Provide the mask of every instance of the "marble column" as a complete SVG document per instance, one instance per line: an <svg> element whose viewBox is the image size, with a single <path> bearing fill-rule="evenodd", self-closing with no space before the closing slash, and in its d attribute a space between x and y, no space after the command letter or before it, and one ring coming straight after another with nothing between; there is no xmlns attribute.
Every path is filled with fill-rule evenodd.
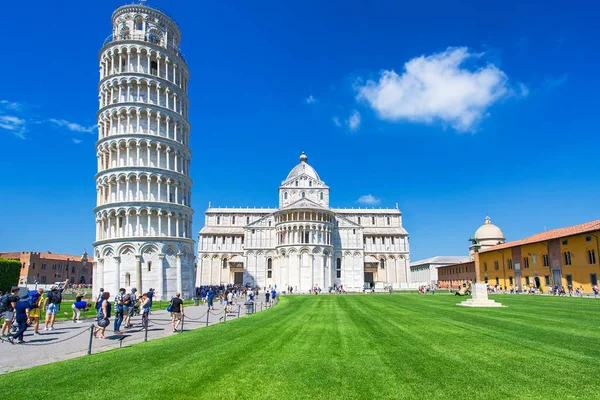
<svg viewBox="0 0 600 400"><path fill-rule="evenodd" d="M135 256L136 260L136 286L137 290L141 293L143 293L142 282L142 272L141 259L141 255L137 255Z"/></svg>
<svg viewBox="0 0 600 400"><path fill-rule="evenodd" d="M176 256L176 264L177 284L177 292L182 293L182 279L181 268L182 270L181 259L182 253L178 252Z"/></svg>

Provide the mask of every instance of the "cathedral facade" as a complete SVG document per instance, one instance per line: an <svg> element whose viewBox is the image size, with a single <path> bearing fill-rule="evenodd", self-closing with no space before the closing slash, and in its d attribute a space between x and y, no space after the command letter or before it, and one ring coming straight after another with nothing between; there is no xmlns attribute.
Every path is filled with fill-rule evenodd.
<svg viewBox="0 0 600 400"><path fill-rule="evenodd" d="M199 234L196 286L222 284L238 284L264 288L275 286L284 290L290 286L296 291L305 292L316 286L325 289L335 284L344 286L346 291L359 291L365 288L391 286L395 288L407 287L410 259L408 233L402 226L402 213L397 209L338 209L329 207L330 189L309 164L307 156L302 152L299 164L294 167L279 187L279 208L215 208L209 207L205 215L205 225Z"/></svg>

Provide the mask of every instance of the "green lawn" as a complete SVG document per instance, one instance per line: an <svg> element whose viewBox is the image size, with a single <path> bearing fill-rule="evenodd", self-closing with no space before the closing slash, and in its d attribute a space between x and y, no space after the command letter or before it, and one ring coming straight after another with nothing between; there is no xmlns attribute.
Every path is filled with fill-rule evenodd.
<svg viewBox="0 0 600 400"><path fill-rule="evenodd" d="M432 398L452 399L523 398L600 398L600 300L533 296L491 296L509 307L500 309L472 309L454 306L463 299L451 296L377 294L373 295L320 296L284 296L277 307L245 318L122 349L0 376L0 395L29 386L31 382L50 381L52 385L35 385L36 397L53 396L61 387L61 399L110 396L113 388L120 387L129 399L161 398L194 399L203 397L236 399L319 398L325 399ZM124 365L129 372L123 373L119 366Z"/></svg>

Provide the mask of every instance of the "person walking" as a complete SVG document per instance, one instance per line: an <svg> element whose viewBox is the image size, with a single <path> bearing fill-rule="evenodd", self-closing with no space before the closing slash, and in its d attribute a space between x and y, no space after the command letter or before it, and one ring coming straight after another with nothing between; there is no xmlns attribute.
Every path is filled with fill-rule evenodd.
<svg viewBox="0 0 600 400"><path fill-rule="evenodd" d="M265 293L265 302L268 303L269 303L270 297L270 293L271 292L267 291Z"/></svg>
<svg viewBox="0 0 600 400"><path fill-rule="evenodd" d="M148 325L148 317L150 310L150 300L148 294L149 293L144 293L141 299L140 306L142 313L142 328L143 330L147 329Z"/></svg>
<svg viewBox="0 0 600 400"><path fill-rule="evenodd" d="M4 322L2 326L2 337L7 337L10 333L11 326L13 322L16 303L20 300L19 296L17 294L19 291L19 287L13 287L9 293L4 295L0 300L0 312L4 312Z"/></svg>
<svg viewBox="0 0 600 400"><path fill-rule="evenodd" d="M184 314L184 306L183 301L180 297L180 293L178 291L173 299L171 299L171 310L172 326L173 332L177 332L179 325L182 321Z"/></svg>
<svg viewBox="0 0 600 400"><path fill-rule="evenodd" d="M55 285L48 294L46 298L44 303L44 307L46 310L45 328L44 329L45 331L54 330L54 325L57 313L59 309L60 304L62 301L62 297L61 293Z"/></svg>
<svg viewBox="0 0 600 400"><path fill-rule="evenodd" d="M94 330L93 334L96 338L98 333L100 333L100 339L106 339L105 332L105 328L110 324L111 308L110 304L108 300L110 297L110 292L103 292L101 298L101 303L99 307L97 307L98 311L97 317L98 321L98 329Z"/></svg>
<svg viewBox="0 0 600 400"><path fill-rule="evenodd" d="M151 309L153 302L153 297L155 294L155 290L152 288L151 287L147 293L147 295L149 299L149 306Z"/></svg>
<svg viewBox="0 0 600 400"><path fill-rule="evenodd" d="M28 295L26 295L18 301L17 301L14 307L15 319L18 325L18 329L16 333L8 337L8 340L14 345L16 339L17 343L24 343L23 336L27 328L30 323L30 315L29 317L30 305L28 299Z"/></svg>
<svg viewBox="0 0 600 400"><path fill-rule="evenodd" d="M120 287L119 292L115 297L114 305L115 309L115 313L114 326L113 326L115 334L121 334L120 328L124 318L124 301L126 289Z"/></svg>
<svg viewBox="0 0 600 400"><path fill-rule="evenodd" d="M234 295L233 291L229 291L229 292L227 295L227 300L228 312L232 312L233 308L233 301Z"/></svg>
<svg viewBox="0 0 600 400"><path fill-rule="evenodd" d="M32 304L30 303L30 313L29 313L31 324L34 328L34 336L40 336L39 330L39 326L41 317L41 310L43 306L44 298L44 289L40 287L37 291L39 295L36 301Z"/></svg>
<svg viewBox="0 0 600 400"><path fill-rule="evenodd" d="M215 294L214 291L212 287L210 287L208 292L207 295L207 302L209 310L214 310L213 304L214 294Z"/></svg>

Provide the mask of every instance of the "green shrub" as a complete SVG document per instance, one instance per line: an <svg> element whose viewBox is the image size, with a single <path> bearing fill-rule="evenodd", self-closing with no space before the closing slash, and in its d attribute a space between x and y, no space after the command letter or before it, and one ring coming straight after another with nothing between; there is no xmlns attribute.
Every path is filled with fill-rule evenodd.
<svg viewBox="0 0 600 400"><path fill-rule="evenodd" d="M15 260L4 259L0 258L0 290L4 293L8 292L13 286L17 286L19 281L21 265L19 261Z"/></svg>

